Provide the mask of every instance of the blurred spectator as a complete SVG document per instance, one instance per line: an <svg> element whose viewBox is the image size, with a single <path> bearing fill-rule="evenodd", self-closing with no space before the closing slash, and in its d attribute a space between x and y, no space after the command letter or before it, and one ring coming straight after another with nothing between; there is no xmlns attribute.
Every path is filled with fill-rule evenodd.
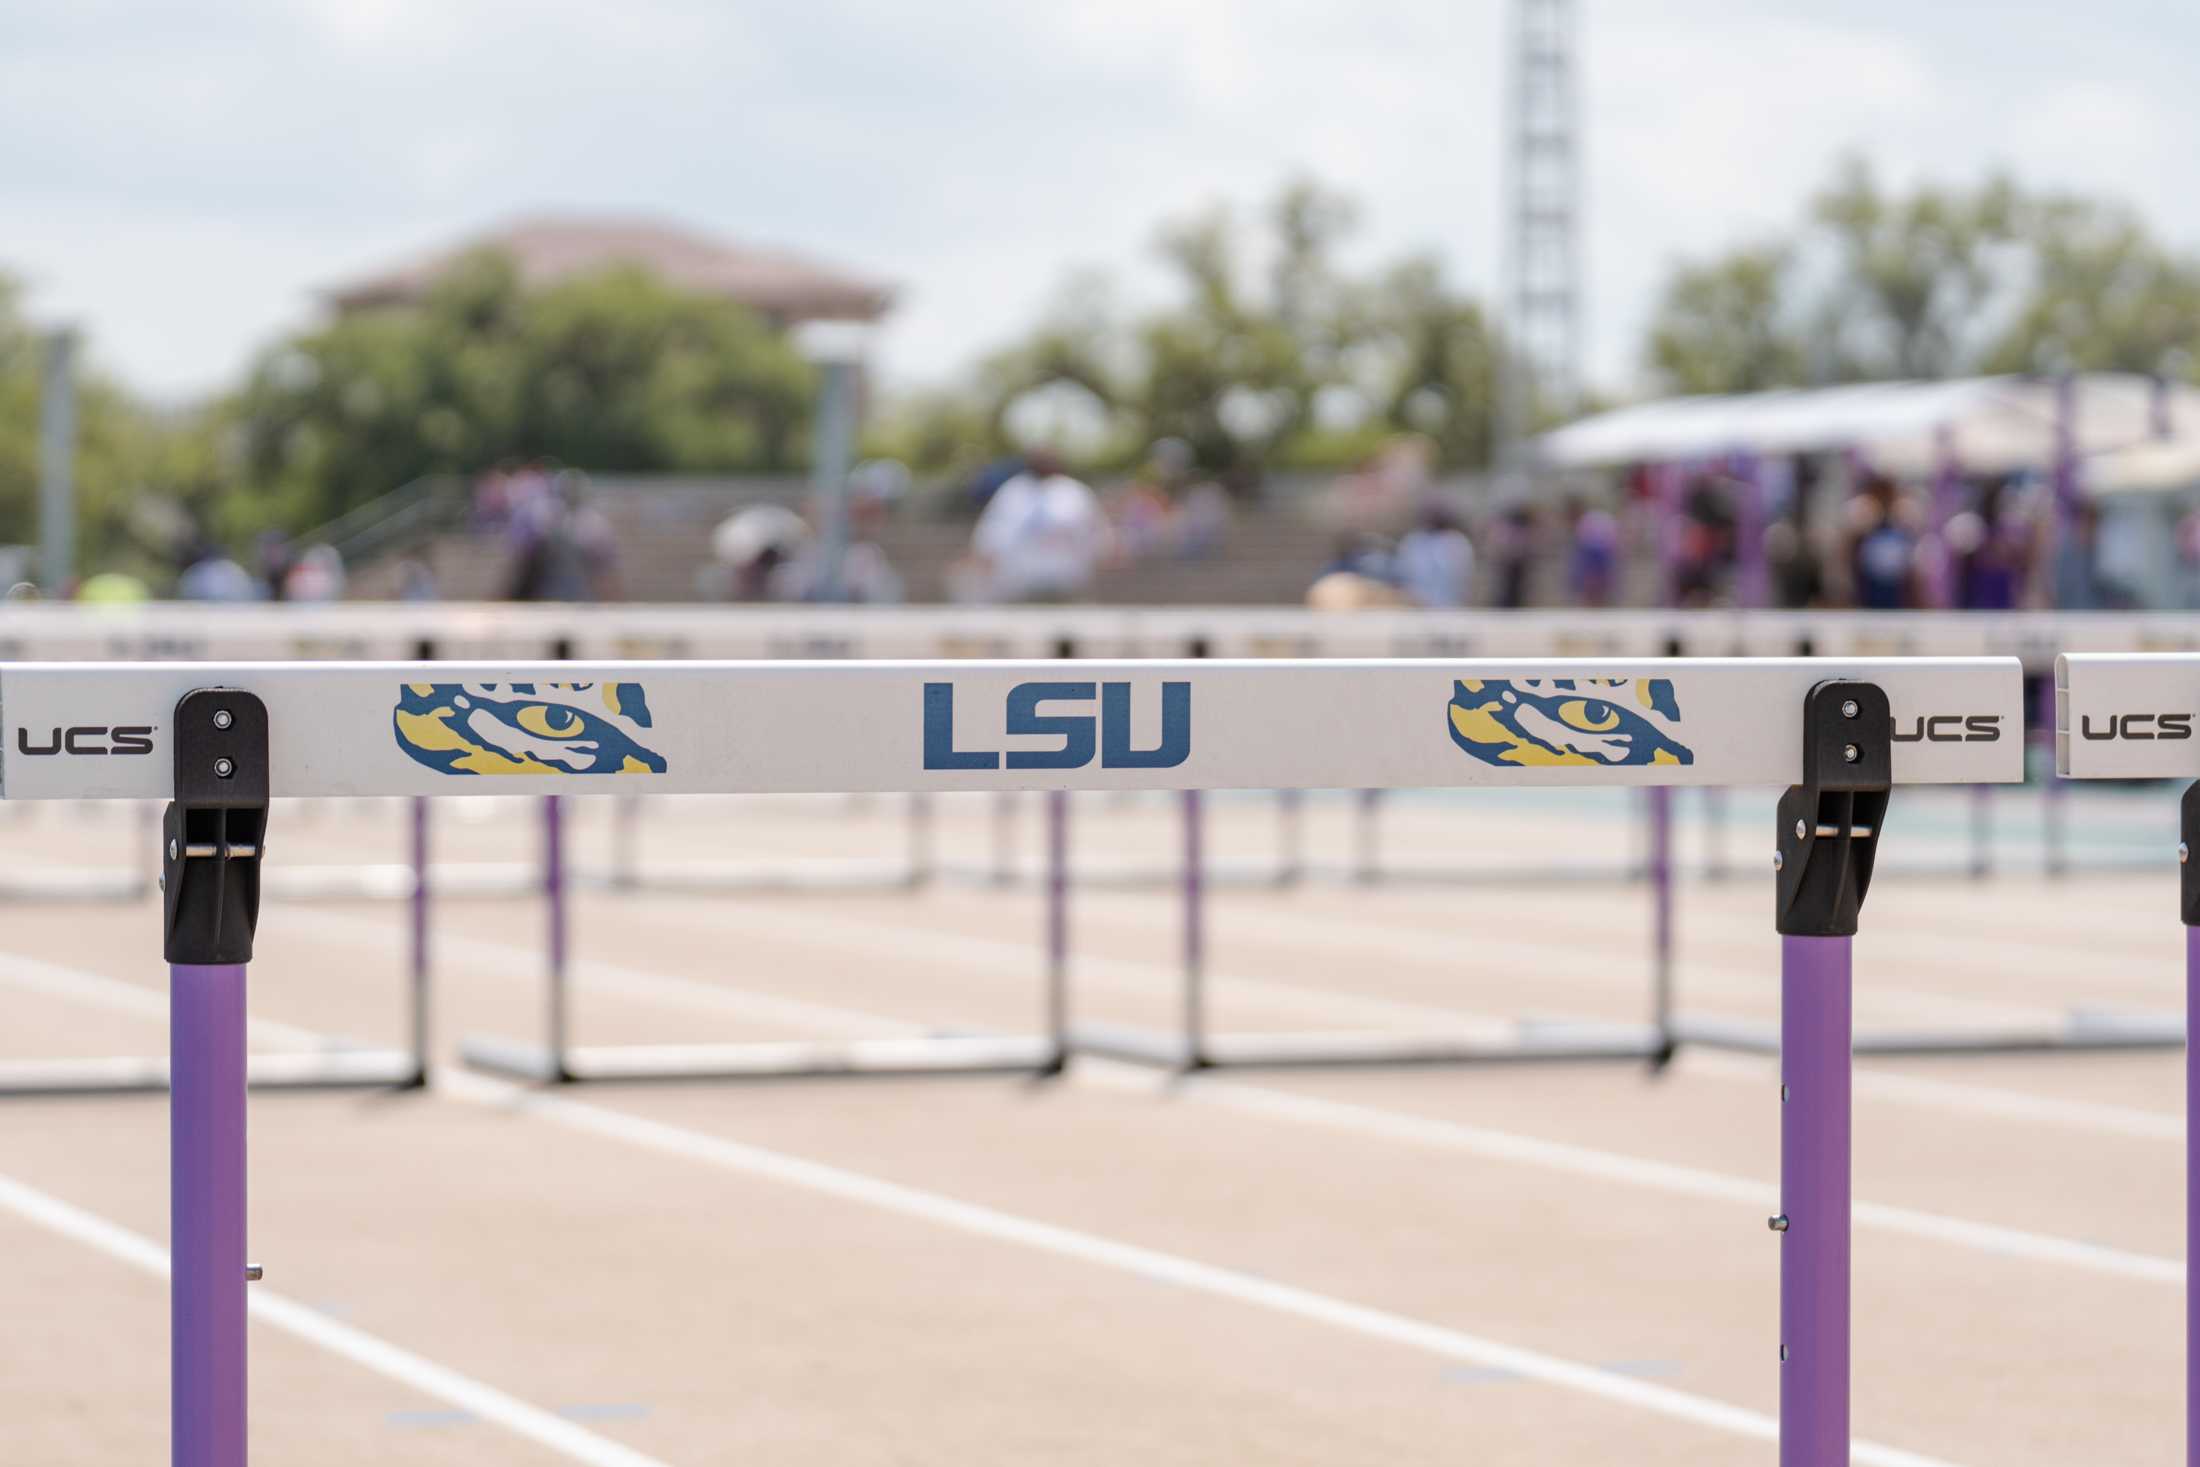
<svg viewBox="0 0 2200 1467"><path fill-rule="evenodd" d="M1210 478L1201 478L1185 491L1178 517L1178 553L1183 559L1196 561L1211 559L1222 552L1228 541L1233 517L1230 495L1221 484Z"/></svg>
<svg viewBox="0 0 2200 1467"><path fill-rule="evenodd" d="M1088 588L1105 545L1106 524L1091 488L1064 472L1059 458L1049 450L1029 453L1026 469L998 487L973 532L973 556L988 599L1008 601L1057 601L1075 598Z"/></svg>
<svg viewBox="0 0 2200 1467"><path fill-rule="evenodd" d="M191 542L183 558L185 566L178 579L176 591L178 599L203 602L236 603L255 602L264 599L265 589L262 583L235 560L201 537Z"/></svg>
<svg viewBox="0 0 2200 1467"><path fill-rule="evenodd" d="M1394 557L1398 586L1413 603L1427 608L1456 608L1469 603L1475 558L1472 544L1449 507L1433 501L1423 507L1419 524L1400 540Z"/></svg>
<svg viewBox="0 0 2200 1467"><path fill-rule="evenodd" d="M1528 605L1529 582L1538 538L1535 513L1531 505L1519 502L1502 511L1493 524L1490 535L1496 586L1496 605L1503 609L1521 609Z"/></svg>
<svg viewBox="0 0 2200 1467"><path fill-rule="evenodd" d="M280 530L271 529L260 533L255 542L257 566L268 599L280 600L285 598L285 583L295 562L294 550L288 535Z"/></svg>
<svg viewBox="0 0 2200 1467"><path fill-rule="evenodd" d="M1317 580L1332 575L1351 575L1395 586L1397 576L1395 560L1391 546L1380 536L1365 531L1340 535L1334 545L1331 558L1317 573Z"/></svg>
<svg viewBox="0 0 2200 1467"><path fill-rule="evenodd" d="M1953 515L1942 532L1948 552L1954 559L1953 605L1964 610L2003 611L2017 608L2032 565L2031 529L2019 514L2010 513L2011 481L2003 477L1987 484L1976 508Z"/></svg>
<svg viewBox="0 0 2200 1467"><path fill-rule="evenodd" d="M1362 532L1341 536L1330 562L1318 573L1307 594L1307 605L1314 610L1350 610L1403 607L1410 603L1395 583L1396 565L1389 546L1377 536Z"/></svg>
<svg viewBox="0 0 2200 1467"><path fill-rule="evenodd" d="M78 586L75 598L81 605L132 605L150 600L150 590L142 580L134 575L109 571L90 576Z"/></svg>
<svg viewBox="0 0 2200 1467"><path fill-rule="evenodd" d="M564 471L546 492L531 492L524 501L515 501L512 524L515 557L507 600L574 602L609 599L615 594L616 544L608 521L589 500L585 478L574 471Z"/></svg>
<svg viewBox="0 0 2200 1467"><path fill-rule="evenodd" d="M1674 546L1673 587L1677 605L1702 607L1717 601L1731 581L1736 549L1736 514L1730 487L1720 478L1706 473L1689 483L1680 505L1680 520Z"/></svg>
<svg viewBox="0 0 2200 1467"><path fill-rule="evenodd" d="M705 593L736 602L755 602L779 599L781 569L802 554L811 539L808 525L797 513L781 504L749 505L723 520L711 536L715 563Z"/></svg>
<svg viewBox="0 0 2200 1467"><path fill-rule="evenodd" d="M981 512L988 506L999 489L1011 480L1026 472L1028 462L1023 454L1010 454L990 461L975 472L965 487L972 509Z"/></svg>
<svg viewBox="0 0 2200 1467"><path fill-rule="evenodd" d="M1869 610L1915 610L1922 602L1916 560L1920 537L1916 509L1903 499L1895 483L1883 474L1867 470L1860 492L1849 502L1848 567L1857 608Z"/></svg>
<svg viewBox="0 0 2200 1467"><path fill-rule="evenodd" d="M404 602L428 602L440 599L440 588L431 566L420 558L409 556L400 562L397 569L398 582L397 599Z"/></svg>
<svg viewBox="0 0 2200 1467"><path fill-rule="evenodd" d="M1571 540L1567 574L1569 599L1574 606L1589 608L1608 607L1614 602L1619 572L1620 530L1616 517L1602 508L1590 507L1577 497L1568 502L1566 510Z"/></svg>
<svg viewBox="0 0 2200 1467"><path fill-rule="evenodd" d="M292 561L282 581L281 596L283 600L293 602L326 603L342 600L346 582L345 569L339 552L330 544L317 544L309 547Z"/></svg>

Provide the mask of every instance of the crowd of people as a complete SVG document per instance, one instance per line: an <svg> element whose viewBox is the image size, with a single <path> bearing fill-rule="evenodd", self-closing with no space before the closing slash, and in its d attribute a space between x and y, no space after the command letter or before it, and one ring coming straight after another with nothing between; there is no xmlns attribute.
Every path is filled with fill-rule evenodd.
<svg viewBox="0 0 2200 1467"><path fill-rule="evenodd" d="M1389 444L1334 480L1311 508L1333 533L1333 548L1305 595L1313 607L1749 606L1883 610L2124 609L2163 599L2159 564L2177 567L2170 603L2200 606L2200 507L2176 521L2109 514L2036 472L1905 483L1848 454L1738 465L1648 466L1596 483L1521 482L1465 493L1436 481L1430 445L1410 436ZM967 548L944 572L946 598L967 604L1054 603L1090 599L1106 578L1148 562L1217 562L1231 544L1235 496L1176 440L1161 440L1122 481L1098 490L1043 446L991 463L961 486L959 508L971 517ZM839 505L748 502L717 523L693 591L708 601L897 604L912 592L887 552L889 522L908 513L912 479L900 463L873 459L850 473ZM499 557L495 593L514 601L599 601L623 595L618 538L584 474L541 463L509 463L477 477L464 515L475 545ZM188 526L175 536L173 595L196 601L336 601L347 593L347 568L333 546L264 533L244 559ZM141 577L110 571L73 589L85 601L144 600L156 593ZM440 591L425 560L403 560L387 594L432 600Z"/></svg>
<svg viewBox="0 0 2200 1467"><path fill-rule="evenodd" d="M1332 558L1317 572L1307 600L1316 607L1609 606L1618 604L1895 610L2128 609L2145 603L2146 521L2115 519L2082 497L2060 502L2047 475L2014 474L1907 484L1842 455L1781 461L1745 475L1727 467L1643 467L1596 495L1581 487L1506 498L1477 514L1427 481L1410 446L1373 458L1332 486L1324 511L1339 528ZM2200 588L2200 509L2181 520L2173 535L2188 594Z"/></svg>

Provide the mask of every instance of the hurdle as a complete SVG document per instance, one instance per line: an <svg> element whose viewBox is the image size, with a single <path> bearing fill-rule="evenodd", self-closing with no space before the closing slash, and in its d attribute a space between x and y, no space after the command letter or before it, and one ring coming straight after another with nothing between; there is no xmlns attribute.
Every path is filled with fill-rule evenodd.
<svg viewBox="0 0 2200 1467"><path fill-rule="evenodd" d="M1041 790L1057 810L1067 790L1215 788L1782 785L1774 923L1782 935L1782 1108L1781 1461L1799 1467L1844 1461L1848 1447L1850 946L1895 784L2006 782L2022 774L2014 740L1899 744L1891 736L1901 718L2013 712L2017 664L1991 659L1819 663L1685 660L1630 662L1161 662L1061 663L17 665L0 670L0 799L168 799L164 953L171 966L172 1354L175 1461L198 1467L242 1467L245 1450L245 984L256 932L269 805L275 795L435 797L473 792L485 779L520 795L870 791ZM9 758L15 730L101 719L149 725L161 759ZM1049 908L1050 948L1067 945L1060 906Z"/></svg>
<svg viewBox="0 0 2200 1467"><path fill-rule="evenodd" d="M2069 654L2057 657L2055 746L2058 776L2069 779L2180 779L2188 781L2180 797L2176 859L2179 864L2179 916L2184 928L2185 1012L2158 1021L2165 1042L2184 1042L2193 1014L2200 1011L2200 861L2200 756L2193 751L2193 728L2200 717L2200 656L2185 654ZM2200 1465L2200 1281L2191 1264L2200 1235L2200 1067L2194 1066L2188 1042L2185 1080L2187 1301L2186 1306L2186 1462Z"/></svg>

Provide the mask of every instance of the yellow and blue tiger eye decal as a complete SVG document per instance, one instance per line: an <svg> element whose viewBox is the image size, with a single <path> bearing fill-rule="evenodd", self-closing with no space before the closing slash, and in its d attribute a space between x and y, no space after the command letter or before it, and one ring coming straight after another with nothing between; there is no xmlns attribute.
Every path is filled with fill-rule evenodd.
<svg viewBox="0 0 2200 1467"><path fill-rule="evenodd" d="M1518 767L1691 765L1695 753L1675 736L1681 719L1671 680L1564 678L1560 679L1457 679L1447 712L1452 740L1481 762Z"/></svg>
<svg viewBox="0 0 2200 1467"><path fill-rule="evenodd" d="M453 775L661 774L668 768L664 756L644 746L637 734L652 727L652 717L640 683L518 683L506 684L410 683L402 686L392 720L398 746L417 763Z"/></svg>

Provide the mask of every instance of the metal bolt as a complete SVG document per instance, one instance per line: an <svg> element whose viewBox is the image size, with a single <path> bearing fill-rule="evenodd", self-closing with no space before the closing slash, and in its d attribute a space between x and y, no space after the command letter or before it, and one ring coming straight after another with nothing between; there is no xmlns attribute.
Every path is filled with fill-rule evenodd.
<svg viewBox="0 0 2200 1467"><path fill-rule="evenodd" d="M1854 744L1845 744L1843 750L1843 757L1846 762L1855 763L1860 759L1860 748Z"/></svg>
<svg viewBox="0 0 2200 1467"><path fill-rule="evenodd" d="M1790 1091L1789 1086L1783 1083L1780 1088L1780 1099L1783 1104L1787 1103L1790 1098Z"/></svg>
<svg viewBox="0 0 2200 1467"><path fill-rule="evenodd" d="M1808 834L1808 828L1804 820L1799 819L1795 822L1794 833L1796 840L1804 840Z"/></svg>
<svg viewBox="0 0 2200 1467"><path fill-rule="evenodd" d="M2189 862L2190 854L2188 843L2180 841L2177 848L2177 854L2180 865Z"/></svg>
<svg viewBox="0 0 2200 1467"><path fill-rule="evenodd" d="M1768 1227L1776 1233L1784 1233L1789 1230L1789 1218L1785 1215L1778 1215L1768 1219Z"/></svg>
<svg viewBox="0 0 2200 1467"><path fill-rule="evenodd" d="M215 774L221 778L229 778L234 774L234 762L226 757L216 758L213 766Z"/></svg>
<svg viewBox="0 0 2200 1467"><path fill-rule="evenodd" d="M1784 1364L1789 1358L1789 1351L1787 1345L1781 1344L1779 1351L1779 1359Z"/></svg>
<svg viewBox="0 0 2200 1467"><path fill-rule="evenodd" d="M1844 718L1853 719L1859 716L1860 709L1857 701L1850 699L1843 702L1841 706L1841 713Z"/></svg>
<svg viewBox="0 0 2200 1467"><path fill-rule="evenodd" d="M233 715L228 709L220 709L213 714L212 723L217 730L226 730L232 727L234 720Z"/></svg>
<svg viewBox="0 0 2200 1467"><path fill-rule="evenodd" d="M1784 869L1784 854L1777 850L1773 853L1773 869L1778 873Z"/></svg>
<svg viewBox="0 0 2200 1467"><path fill-rule="evenodd" d="M167 844L167 857L170 862L177 860L179 855L178 841L172 837Z"/></svg>
<svg viewBox="0 0 2200 1467"><path fill-rule="evenodd" d="M248 1282L256 1282L262 1280L264 1276L264 1269L262 1265L248 1263L245 1268L245 1277Z"/></svg>

